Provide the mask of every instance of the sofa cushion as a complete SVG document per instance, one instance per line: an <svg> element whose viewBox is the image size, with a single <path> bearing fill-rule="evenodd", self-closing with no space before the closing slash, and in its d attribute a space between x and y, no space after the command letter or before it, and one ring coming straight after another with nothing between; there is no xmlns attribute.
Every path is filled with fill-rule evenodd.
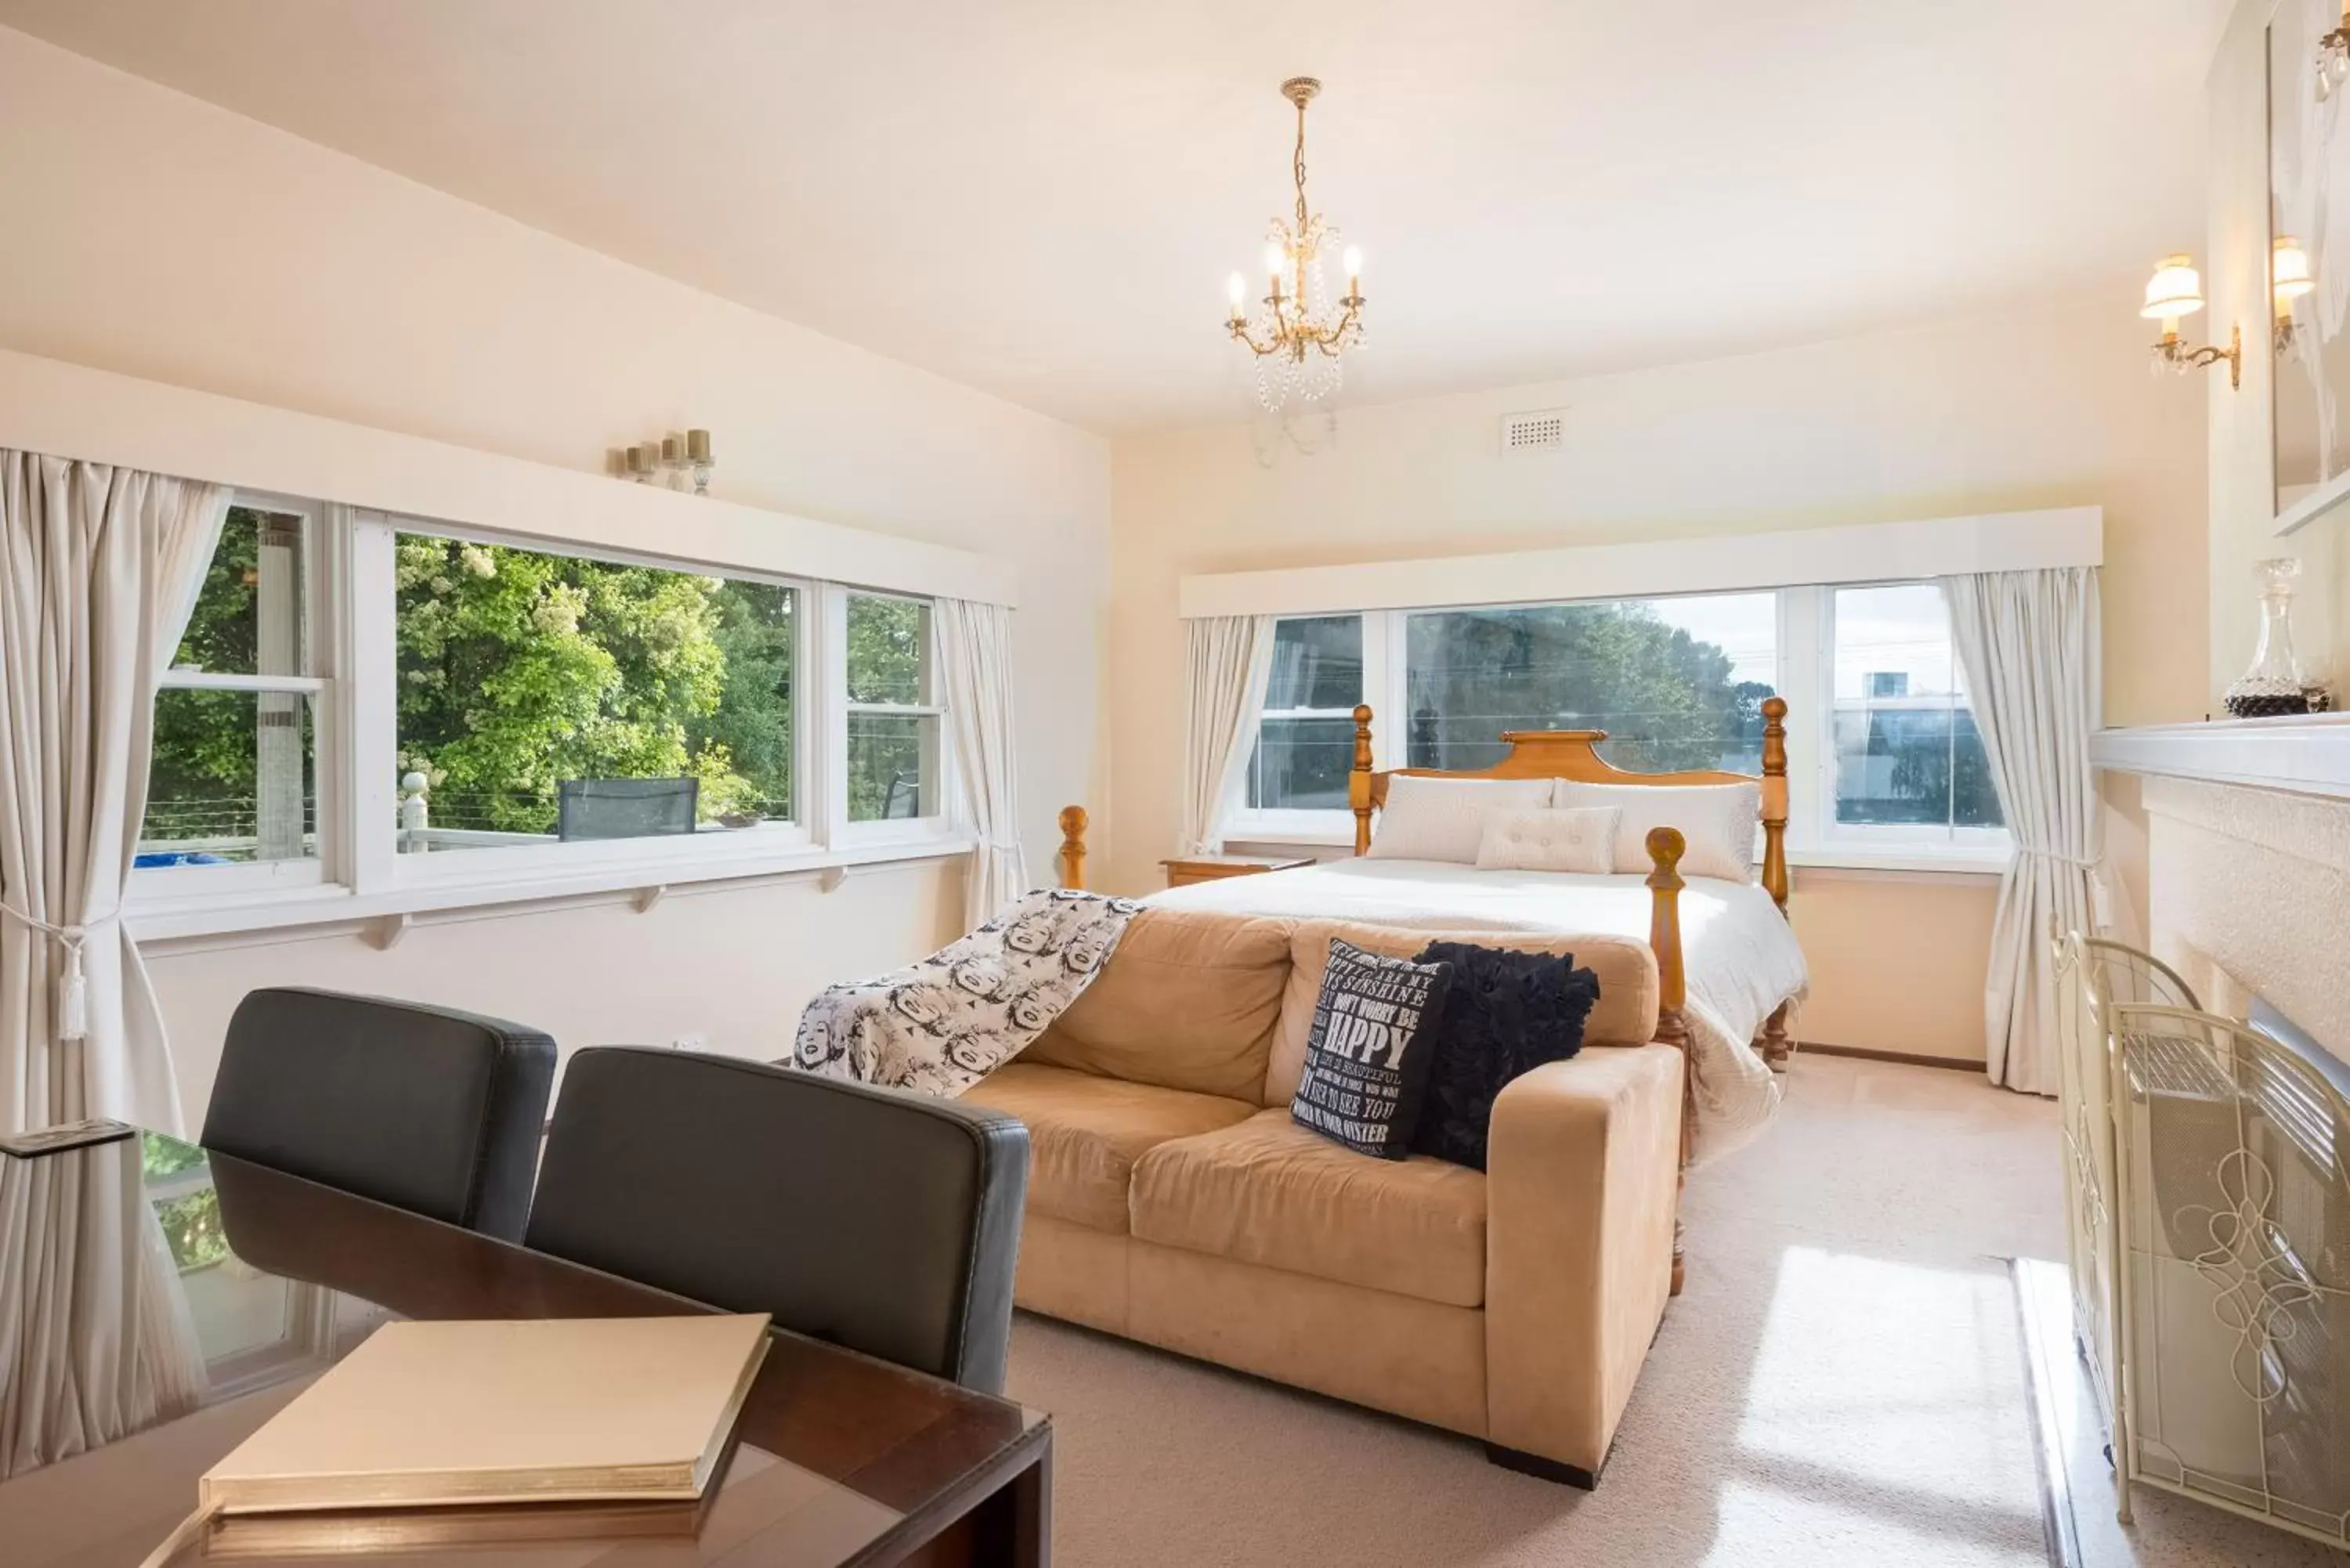
<svg viewBox="0 0 2350 1568"><path fill-rule="evenodd" d="M1333 938L1386 956L1411 957L1435 941L1460 941L1513 950L1575 955L1577 965L1592 970L1599 981L1600 997L1586 1020L1583 1039L1586 1045L1639 1045L1654 1038L1659 1007L1659 976L1654 956L1645 942L1615 934L1550 935L1516 931L1419 929L1316 919L1295 922L1291 937L1291 966L1260 1104L1287 1106L1302 1080L1308 1036Z"/></svg>
<svg viewBox="0 0 2350 1568"><path fill-rule="evenodd" d="M1136 1083L1255 1101L1262 1091L1290 964L1292 920L1147 907L1130 922L1110 960L1077 1000L1022 1054L1024 1062L1073 1068Z"/></svg>
<svg viewBox="0 0 2350 1568"><path fill-rule="evenodd" d="M1135 1163L1131 1200L1131 1231L1139 1240L1455 1306L1476 1307L1484 1301L1486 1179L1482 1173L1420 1156L1390 1162L1357 1154L1295 1124L1284 1108L1267 1110L1221 1130L1158 1144Z"/></svg>
<svg viewBox="0 0 2350 1568"><path fill-rule="evenodd" d="M1231 1126L1256 1113L1250 1102L1135 1084L1022 1060L1005 1065L962 1094L962 1101L1011 1114L1029 1128L1032 1154L1028 1203L1033 1210L1091 1229L1122 1234L1128 1231L1129 1179L1138 1158L1158 1144Z"/></svg>

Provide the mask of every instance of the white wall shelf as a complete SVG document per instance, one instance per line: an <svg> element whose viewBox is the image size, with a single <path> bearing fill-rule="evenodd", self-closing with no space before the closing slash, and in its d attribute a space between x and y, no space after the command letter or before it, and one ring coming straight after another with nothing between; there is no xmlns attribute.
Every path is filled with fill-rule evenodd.
<svg viewBox="0 0 2350 1568"><path fill-rule="evenodd" d="M2099 731L2091 740L2091 761L2101 769L2350 799L2350 712L2267 719L2119 728Z"/></svg>

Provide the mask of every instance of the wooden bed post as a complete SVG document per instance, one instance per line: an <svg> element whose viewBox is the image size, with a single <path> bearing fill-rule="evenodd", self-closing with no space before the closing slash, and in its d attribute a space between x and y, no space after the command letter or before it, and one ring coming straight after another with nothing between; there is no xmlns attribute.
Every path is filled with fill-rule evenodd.
<svg viewBox="0 0 2350 1568"><path fill-rule="evenodd" d="M1674 1047L1682 1054L1684 1080L1679 1140L1679 1183L1684 1183L1695 1127L1694 1064L1690 1054L1690 1038L1683 1012L1686 1001L1686 981L1677 899L1685 884L1677 868L1686 850L1686 837L1677 829L1660 826L1650 831L1645 842L1654 867L1646 882L1652 894L1650 945L1659 964L1659 1002L1655 1041ZM1685 1280L1682 1231L1677 1201L1670 1280L1670 1293L1680 1294Z"/></svg>
<svg viewBox="0 0 2350 1568"><path fill-rule="evenodd" d="M1761 881L1784 916L1788 909L1792 884L1783 844L1789 815L1786 737L1784 721L1788 709L1783 698L1774 695L1764 700L1761 710L1764 719L1762 761L1762 810L1765 843ZM1788 1005L1783 1002L1766 1020L1760 1049L1765 1062L1775 1070L1783 1070L1794 1050L1787 1028Z"/></svg>
<svg viewBox="0 0 2350 1568"><path fill-rule="evenodd" d="M1061 888L1082 890L1085 887L1085 865L1087 848L1084 838L1089 820L1087 812L1080 805L1071 805L1063 808L1058 815L1058 825L1065 836L1057 857Z"/></svg>
<svg viewBox="0 0 2350 1568"><path fill-rule="evenodd" d="M1354 854L1358 857L1366 855L1371 843L1373 756L1371 731L1373 711L1367 704L1358 704L1353 711L1355 732L1353 760L1348 780L1348 798L1355 823Z"/></svg>

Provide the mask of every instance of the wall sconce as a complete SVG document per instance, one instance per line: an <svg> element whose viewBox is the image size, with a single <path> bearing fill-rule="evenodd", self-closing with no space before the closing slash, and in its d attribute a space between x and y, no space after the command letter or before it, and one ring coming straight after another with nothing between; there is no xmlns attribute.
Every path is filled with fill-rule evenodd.
<svg viewBox="0 0 2350 1568"><path fill-rule="evenodd" d="M2272 244L2272 286L2273 315L2272 340L2275 355L2282 359L2291 354L2295 342L2294 301L2315 289L2315 283L2307 254L2293 236L2278 236Z"/></svg>
<svg viewBox="0 0 2350 1568"><path fill-rule="evenodd" d="M2167 368L2182 374L2194 368L2212 367L2223 361L2229 365L2231 389L2241 389L2241 327L2232 329L2230 347L2223 350L2210 345L2189 349L2182 341L2178 329L2179 319L2204 308L2199 275L2189 255L2182 254L2167 257L2159 264L2148 286L2140 316L2162 322L2162 337L2153 348L2153 363L2158 369Z"/></svg>
<svg viewBox="0 0 2350 1568"><path fill-rule="evenodd" d="M2341 23L2335 29L2322 36L2317 46L2315 91L2318 100L2324 101L2350 78L2350 0L2345 0Z"/></svg>

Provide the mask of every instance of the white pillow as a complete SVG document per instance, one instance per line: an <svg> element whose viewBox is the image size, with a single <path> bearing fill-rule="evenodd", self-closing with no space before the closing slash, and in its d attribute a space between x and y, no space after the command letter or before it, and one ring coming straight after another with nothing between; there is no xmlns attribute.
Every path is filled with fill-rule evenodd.
<svg viewBox="0 0 2350 1568"><path fill-rule="evenodd" d="M1459 779L1397 774L1389 777L1388 795L1367 857L1443 861L1471 865L1477 861L1485 815L1490 811L1537 809L1550 805L1554 779L1510 780Z"/></svg>
<svg viewBox="0 0 2350 1568"><path fill-rule="evenodd" d="M1487 812L1476 861L1478 868L1605 874L1616 869L1613 852L1620 808L1609 807Z"/></svg>
<svg viewBox="0 0 2350 1568"><path fill-rule="evenodd" d="M1671 826L1682 832L1688 846L1679 868L1682 875L1749 882L1753 881L1755 845L1760 820L1760 783L1712 785L1627 785L1559 781L1556 804L1563 807L1616 806L1620 812L1615 838L1614 861L1618 871L1647 871L1653 865L1645 845L1648 832L1657 826Z"/></svg>

